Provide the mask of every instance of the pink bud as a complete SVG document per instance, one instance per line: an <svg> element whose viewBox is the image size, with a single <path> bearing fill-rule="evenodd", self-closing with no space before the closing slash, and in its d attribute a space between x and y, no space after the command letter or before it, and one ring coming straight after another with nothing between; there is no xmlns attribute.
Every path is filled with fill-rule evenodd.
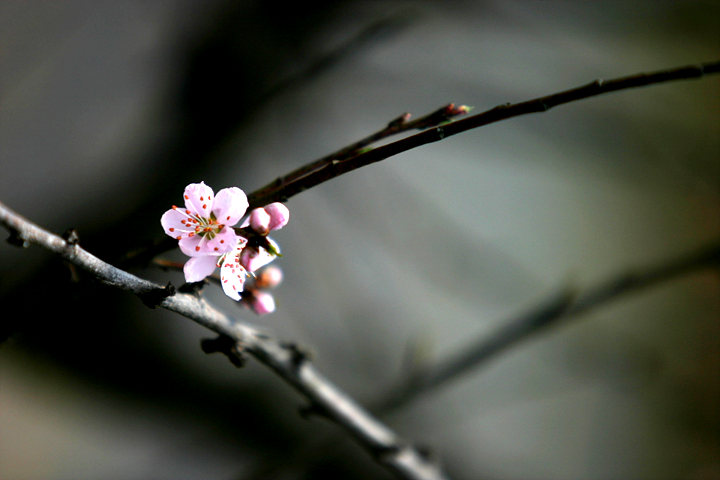
<svg viewBox="0 0 720 480"><path fill-rule="evenodd" d="M289 210L284 204L277 202L271 204L264 207L264 209L268 214L270 218L269 226L269 230L277 230L282 228L288 223L289 219Z"/></svg>
<svg viewBox="0 0 720 480"><path fill-rule="evenodd" d="M248 295L248 305L257 315L264 315L275 311L275 304L273 296L267 292L255 290L252 295Z"/></svg>
<svg viewBox="0 0 720 480"><path fill-rule="evenodd" d="M249 222L252 229L259 233L261 235L267 235L270 230L271 217L265 209L261 208L257 208L252 211L249 218Z"/></svg>
<svg viewBox="0 0 720 480"><path fill-rule="evenodd" d="M262 269L258 275L254 285L259 288L274 288L282 282L283 276L282 270L278 267L270 265Z"/></svg>
<svg viewBox="0 0 720 480"><path fill-rule="evenodd" d="M254 272L271 262L276 257L268 253L264 248L245 247L240 254L240 265L244 267L249 272Z"/></svg>

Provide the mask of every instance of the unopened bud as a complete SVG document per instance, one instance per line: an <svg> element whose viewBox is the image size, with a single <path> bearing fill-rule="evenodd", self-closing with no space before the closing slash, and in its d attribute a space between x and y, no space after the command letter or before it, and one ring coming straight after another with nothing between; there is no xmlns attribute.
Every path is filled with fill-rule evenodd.
<svg viewBox="0 0 720 480"><path fill-rule="evenodd" d="M271 204L264 207L265 212L269 215L270 219L268 226L269 230L279 230L287 224L289 220L289 210L284 204L277 202Z"/></svg>
<svg viewBox="0 0 720 480"><path fill-rule="evenodd" d="M261 235L267 235L270 230L270 226L271 216L262 208L257 208L252 211L249 218L250 227L254 230Z"/></svg>
<svg viewBox="0 0 720 480"><path fill-rule="evenodd" d="M269 265L263 269L257 274L257 278L255 282L255 286L259 288L263 288L268 289L274 288L282 282L283 276L282 270L280 268L273 265Z"/></svg>
<svg viewBox="0 0 720 480"><path fill-rule="evenodd" d="M243 302L258 315L264 315L275 311L275 303L272 294L264 291L257 290L253 290L251 295L247 295L243 297Z"/></svg>

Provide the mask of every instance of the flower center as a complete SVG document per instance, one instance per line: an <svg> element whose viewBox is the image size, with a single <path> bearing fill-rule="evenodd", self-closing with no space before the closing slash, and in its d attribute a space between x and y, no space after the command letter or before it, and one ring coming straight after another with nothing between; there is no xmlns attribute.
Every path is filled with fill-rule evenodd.
<svg viewBox="0 0 720 480"><path fill-rule="evenodd" d="M209 218L194 214L189 209L182 210L174 206L173 207L174 209L181 212L188 217L180 221L186 227L194 230L194 234L202 237L206 240L211 240L226 226L218 222L213 212L211 213ZM189 236L193 236L192 232Z"/></svg>

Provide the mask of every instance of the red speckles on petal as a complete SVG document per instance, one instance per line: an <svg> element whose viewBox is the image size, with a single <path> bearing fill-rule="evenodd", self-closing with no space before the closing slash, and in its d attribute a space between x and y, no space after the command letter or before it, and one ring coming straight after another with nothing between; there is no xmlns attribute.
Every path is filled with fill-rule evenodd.
<svg viewBox="0 0 720 480"><path fill-rule="evenodd" d="M215 246L214 251L218 251L219 249L220 248L216 247Z"/></svg>
<svg viewBox="0 0 720 480"><path fill-rule="evenodd" d="M178 240L178 241L182 239L182 236L178 236L177 235L176 240Z"/></svg>
<svg viewBox="0 0 720 480"><path fill-rule="evenodd" d="M191 215L191 214L190 210L187 209L185 210L186 214Z"/></svg>
<svg viewBox="0 0 720 480"><path fill-rule="evenodd" d="M192 232L188 234L188 237L192 237L196 234L193 232Z"/></svg>
<svg viewBox="0 0 720 480"><path fill-rule="evenodd" d="M169 227L169 231L171 232L174 232L175 230L175 229L171 227L170 229Z"/></svg>
<svg viewBox="0 0 720 480"><path fill-rule="evenodd" d="M203 204L202 207L203 209L207 209L207 204Z"/></svg>
<svg viewBox="0 0 720 480"><path fill-rule="evenodd" d="M203 201L204 201L204 199L201 195L200 200Z"/></svg>
<svg viewBox="0 0 720 480"><path fill-rule="evenodd" d="M221 239L220 242L221 244L225 243L225 241Z"/></svg>
<svg viewBox="0 0 720 480"><path fill-rule="evenodd" d="M189 198L189 196L188 195L184 195L184 197L187 201Z"/></svg>
<svg viewBox="0 0 720 480"><path fill-rule="evenodd" d="M200 246L196 246L195 249L196 251L200 251Z"/></svg>
<svg viewBox="0 0 720 480"><path fill-rule="evenodd" d="M226 220L229 221L231 217L229 215L228 217L227 215ZM175 208L177 207L172 207Z"/></svg>

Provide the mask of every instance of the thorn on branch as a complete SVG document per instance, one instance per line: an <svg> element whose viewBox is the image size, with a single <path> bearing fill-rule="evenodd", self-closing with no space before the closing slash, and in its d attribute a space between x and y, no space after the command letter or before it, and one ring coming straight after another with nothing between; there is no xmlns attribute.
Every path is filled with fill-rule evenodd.
<svg viewBox="0 0 720 480"><path fill-rule="evenodd" d="M154 289L148 292L138 294L139 297L144 304L149 308L154 309L161 305L165 298L167 298L176 294L176 289L169 281L166 287Z"/></svg>
<svg viewBox="0 0 720 480"><path fill-rule="evenodd" d="M227 335L219 335L217 338L213 339L206 338L201 340L201 348L205 354L222 353L227 356L231 363L238 368L244 366L247 360L247 356L243 351L238 342L237 342Z"/></svg>
<svg viewBox="0 0 720 480"><path fill-rule="evenodd" d="M79 235L76 229L72 228L68 228L62 235L62 237L66 242L70 246L74 246L78 244L80 239Z"/></svg>
<svg viewBox="0 0 720 480"><path fill-rule="evenodd" d="M8 244L21 248L28 248L30 244L27 240L25 240L17 230L10 230L10 236L6 240Z"/></svg>

